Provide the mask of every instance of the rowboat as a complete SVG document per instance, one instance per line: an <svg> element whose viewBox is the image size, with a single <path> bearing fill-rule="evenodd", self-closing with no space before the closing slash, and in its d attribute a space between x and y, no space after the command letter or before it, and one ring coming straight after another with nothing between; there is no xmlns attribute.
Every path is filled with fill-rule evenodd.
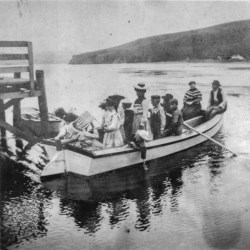
<svg viewBox="0 0 250 250"><path fill-rule="evenodd" d="M43 170L41 176L44 177L56 175L69 172L85 176L90 176L118 169L136 164L142 163L140 151L129 147L121 147L89 151L79 147L80 143L73 143L65 144L62 142L61 147L56 147L56 143L51 140L47 140L42 143L50 160ZM178 136L171 136L152 141L146 142L147 154L147 161L176 153L195 146L207 140L207 138L192 130L187 130ZM204 121L202 115L186 121L186 124L193 127L198 131L210 137L214 136L218 132L222 125L223 121L223 114L220 114L208 121Z"/></svg>
<svg viewBox="0 0 250 250"><path fill-rule="evenodd" d="M22 124L21 126L30 131L35 135L39 137L41 136L42 132L42 128L40 114L38 109L32 108L24 108L23 110L22 108L21 117ZM48 136L51 137L55 136L58 134L61 121L59 118L54 115L49 113L48 116L49 120L48 127Z"/></svg>

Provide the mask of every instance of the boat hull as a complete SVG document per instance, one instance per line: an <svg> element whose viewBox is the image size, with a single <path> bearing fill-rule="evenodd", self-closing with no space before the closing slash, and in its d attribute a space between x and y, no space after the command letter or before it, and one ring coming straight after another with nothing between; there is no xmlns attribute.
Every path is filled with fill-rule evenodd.
<svg viewBox="0 0 250 250"><path fill-rule="evenodd" d="M137 164L142 162L140 151L133 150L129 149L125 150L124 149L116 150L112 149L101 152L98 152L93 155L87 155L72 149L67 148L63 150L64 154L64 162L60 168L61 172L70 172L86 176L90 176L110 171L132 165ZM206 138L193 131L188 131L179 136L172 136L149 142L146 144L147 150L147 161L173 154L195 146L207 140ZM218 132L222 125L223 115L217 115L211 120L195 128L199 131L210 137L214 136ZM51 159L51 157L57 153L55 147L44 145ZM41 176L46 176L53 175L53 169L46 166Z"/></svg>

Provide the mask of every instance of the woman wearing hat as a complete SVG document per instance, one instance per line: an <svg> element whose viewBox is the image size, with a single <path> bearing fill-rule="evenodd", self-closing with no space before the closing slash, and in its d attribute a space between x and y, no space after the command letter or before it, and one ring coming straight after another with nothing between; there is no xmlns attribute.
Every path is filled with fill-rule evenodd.
<svg viewBox="0 0 250 250"><path fill-rule="evenodd" d="M102 124L105 131L103 143L106 148L119 147L123 146L123 139L120 130L120 119L121 119L119 115L116 111L115 109L116 103L115 101L111 99L107 99L106 104L107 112L105 116Z"/></svg>
<svg viewBox="0 0 250 250"><path fill-rule="evenodd" d="M221 88L221 85L219 81L218 80L214 80L212 83L212 90L210 93L208 107L206 110L206 119L208 120L212 118L217 114L219 114L225 112L227 108L227 103L225 91Z"/></svg>
<svg viewBox="0 0 250 250"><path fill-rule="evenodd" d="M148 115L149 103L147 99L145 98L146 88L145 84L143 83L138 83L134 88L138 97L135 101L133 106L134 112L134 117L132 130L132 134L135 135L138 129L143 129L147 131L150 131L150 127L148 119Z"/></svg>
<svg viewBox="0 0 250 250"><path fill-rule="evenodd" d="M186 120L199 116L201 113L202 106L201 108L202 93L196 88L196 82L194 81L190 81L192 82L189 82L190 89L185 93L183 101L184 106L183 107L181 111L182 111L183 116L183 120Z"/></svg>

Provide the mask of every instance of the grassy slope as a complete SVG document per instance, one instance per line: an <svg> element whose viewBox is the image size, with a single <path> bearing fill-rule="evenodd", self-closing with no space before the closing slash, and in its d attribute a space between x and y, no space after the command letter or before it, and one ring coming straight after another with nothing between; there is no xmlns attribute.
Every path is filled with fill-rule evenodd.
<svg viewBox="0 0 250 250"><path fill-rule="evenodd" d="M210 59L215 59L219 56L225 59L235 54L239 54L250 60L250 20L246 20L219 25L202 29L183 32L156 36L136 40L129 43L108 49L85 53L73 56L70 62L72 64L113 63L118 63L155 62L170 61L185 60L186 58L199 60Z"/></svg>

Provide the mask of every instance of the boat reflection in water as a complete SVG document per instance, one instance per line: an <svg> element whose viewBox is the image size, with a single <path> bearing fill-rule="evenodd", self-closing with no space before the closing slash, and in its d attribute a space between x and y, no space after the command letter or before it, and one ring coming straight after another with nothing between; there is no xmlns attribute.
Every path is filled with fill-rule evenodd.
<svg viewBox="0 0 250 250"><path fill-rule="evenodd" d="M155 216L162 214L164 199L169 198L170 208L171 212L178 211L178 199L181 194L183 182L182 177L182 173L185 168L192 167L199 157L203 157L202 152L197 157L197 150L179 153L174 157L167 157L149 162L148 165L149 170L145 171L141 165L137 165L103 174L90 177L86 177L74 174L67 174L63 176L43 181L43 184L48 188L57 192L61 199L61 209L63 213L67 213L74 217L77 224L86 229L88 233L93 233L97 231L100 225L102 219L102 205L106 203L107 207L104 211L108 213L109 218L108 220L111 227L123 220L125 220L131 211L129 201L134 201L135 205L136 217L135 228L141 231L147 230L150 226L150 218L152 213Z"/></svg>

